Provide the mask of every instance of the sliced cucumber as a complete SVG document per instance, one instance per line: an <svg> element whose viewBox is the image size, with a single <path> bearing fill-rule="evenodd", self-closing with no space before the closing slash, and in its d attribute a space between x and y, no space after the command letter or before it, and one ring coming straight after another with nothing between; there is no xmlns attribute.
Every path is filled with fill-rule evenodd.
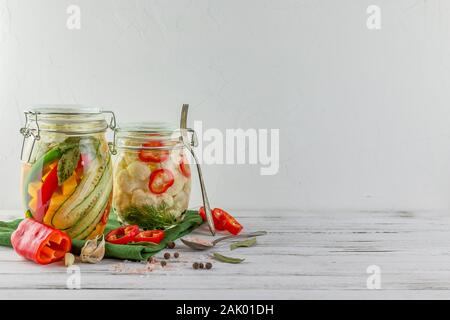
<svg viewBox="0 0 450 320"><path fill-rule="evenodd" d="M98 158L91 164L89 169L85 176L76 190L55 213L53 216L51 224L56 228L63 230L71 228L95 207L99 199L106 193L106 189L110 190L110 186L104 182L106 181L112 185L112 181L111 162L110 157L104 159ZM106 196L110 196L108 192Z"/></svg>
<svg viewBox="0 0 450 320"><path fill-rule="evenodd" d="M97 200L93 206L86 210L86 214L75 223L72 228L65 230L72 239L83 239L87 237L95 228L100 221L102 217L104 212L108 205L110 201L110 195L112 191L112 170L108 169L100 183L97 188L99 193Z"/></svg>

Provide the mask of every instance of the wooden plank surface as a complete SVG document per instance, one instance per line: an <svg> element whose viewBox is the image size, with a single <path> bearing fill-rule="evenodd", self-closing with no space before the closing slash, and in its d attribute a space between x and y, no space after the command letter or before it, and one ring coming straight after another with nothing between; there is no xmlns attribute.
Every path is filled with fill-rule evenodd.
<svg viewBox="0 0 450 320"><path fill-rule="evenodd" d="M63 265L38 266L19 257L9 248L0 247L0 299L21 298L103 299L113 298L126 299L144 298L185 299L356 299L395 299L399 298L416 299L450 299L450 217L444 213L426 212L298 212L291 211L265 212L241 211L236 213L248 231L265 230L269 232L268 236L259 237L257 246L229 251L228 244L220 245L216 251L229 255L247 258L244 263L236 265L214 262L213 270L193 270L191 266L194 261L211 261L210 252L191 252L179 242L177 249L181 256L178 260L171 259L166 269L156 265L150 268L144 263L105 260L96 265L80 264L80 289L67 289L67 281L71 275ZM371 264L380 268L381 289L368 289L366 282L369 276L367 269ZM0 220L8 220L18 212L0 212ZM196 234L206 235L206 229L201 229Z"/></svg>

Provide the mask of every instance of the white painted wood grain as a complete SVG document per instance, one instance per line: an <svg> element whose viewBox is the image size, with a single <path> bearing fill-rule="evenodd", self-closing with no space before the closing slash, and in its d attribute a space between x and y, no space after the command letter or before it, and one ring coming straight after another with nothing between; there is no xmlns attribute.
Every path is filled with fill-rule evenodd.
<svg viewBox="0 0 450 320"><path fill-rule="evenodd" d="M0 248L0 298L6 299L15 298L105 299L114 298L126 299L143 298L203 299L207 298L226 299L327 299L332 298L363 299L432 298L441 299L450 298L450 216L437 212L339 212L263 212L243 211L236 213L248 231L267 230L270 234L258 238L258 245L251 248L238 249L230 253L227 244L219 246L216 251L229 255L245 257L246 261L238 266L214 262L214 269L210 271L197 271L190 268L194 261L210 261L209 253L190 251L180 243L177 248L181 255L180 259L170 261L167 268L157 267L152 271L142 275L129 272L117 273L113 267L122 261L108 259L97 265L81 264L81 290L70 290L65 286L68 276L62 264L39 266L24 260L8 248ZM381 269L381 290L369 290L366 286L367 275L366 270L369 265L378 265ZM125 269L132 270L146 266L142 263L126 262ZM17 212L0 213L1 220L16 216ZM203 235L207 233L204 228L196 233Z"/></svg>

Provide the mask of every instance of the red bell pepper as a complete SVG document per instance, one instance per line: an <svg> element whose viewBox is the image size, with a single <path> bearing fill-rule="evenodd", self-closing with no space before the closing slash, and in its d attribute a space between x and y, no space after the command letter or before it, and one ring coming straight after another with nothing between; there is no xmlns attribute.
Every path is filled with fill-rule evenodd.
<svg viewBox="0 0 450 320"><path fill-rule="evenodd" d="M58 188L58 174L57 176L58 165L55 165L50 171L43 182L42 186L37 195L37 207L36 211L33 216L38 222L42 222L50 203L51 198L53 194Z"/></svg>
<svg viewBox="0 0 450 320"><path fill-rule="evenodd" d="M65 253L69 252L71 248L71 238L64 232L41 223L33 219L27 218L21 222L16 230L11 236L11 243L15 251L20 255L39 264L47 264L58 261L64 258Z"/></svg>
<svg viewBox="0 0 450 320"><path fill-rule="evenodd" d="M140 231L138 226L136 225L128 225L126 226L120 227L109 232L106 237L106 241L115 244L126 244L130 242L134 241L135 237Z"/></svg>
<svg viewBox="0 0 450 320"><path fill-rule="evenodd" d="M142 149L140 150L138 155L140 160L144 162L148 162L159 163L166 161L169 157L169 150L162 150L158 149L152 150L147 150L149 149L157 147L162 147L165 145L160 141L155 140L157 141L150 141L142 145L142 147L147 149Z"/></svg>
<svg viewBox="0 0 450 320"><path fill-rule="evenodd" d="M163 193L174 184L174 176L170 170L166 169L159 169L154 171L153 171L150 176L149 183L149 188L152 193L157 194L161 194Z"/></svg>
<svg viewBox="0 0 450 320"><path fill-rule="evenodd" d="M150 242L158 244L159 243L163 240L165 235L163 230L145 230L147 231L143 231L136 235L135 239L133 240L136 242Z"/></svg>

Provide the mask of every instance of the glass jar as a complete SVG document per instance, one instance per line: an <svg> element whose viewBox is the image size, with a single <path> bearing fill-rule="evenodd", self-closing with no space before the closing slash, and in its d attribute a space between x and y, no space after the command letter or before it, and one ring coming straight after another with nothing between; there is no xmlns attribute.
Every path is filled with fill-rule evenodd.
<svg viewBox="0 0 450 320"><path fill-rule="evenodd" d="M22 194L26 215L46 224L66 232L73 239L90 239L104 232L111 206L113 178L111 159L105 133L108 127L115 128L115 118L113 112L104 112L95 108L67 107L38 107L25 112L26 125L20 130L24 137L21 155L22 165ZM111 113L112 117L109 126L105 118L105 113Z"/></svg>
<svg viewBox="0 0 450 320"><path fill-rule="evenodd" d="M121 126L115 131L116 135L115 139L117 150L117 155L114 170L114 182L113 207L122 223L136 224L145 229L167 228L181 219L188 207L191 189L191 174L190 167L184 152L184 146L180 139L180 131L173 126L163 123L138 123Z"/></svg>

